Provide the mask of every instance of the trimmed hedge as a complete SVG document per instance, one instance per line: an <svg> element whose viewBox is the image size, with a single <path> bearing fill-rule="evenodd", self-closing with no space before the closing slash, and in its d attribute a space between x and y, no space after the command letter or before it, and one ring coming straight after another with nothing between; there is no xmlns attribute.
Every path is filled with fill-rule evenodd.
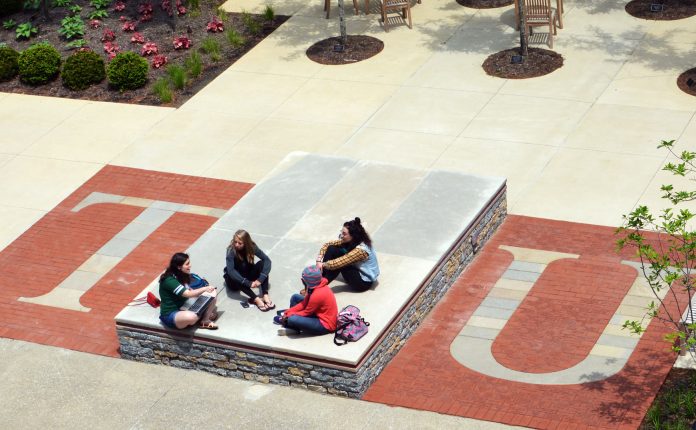
<svg viewBox="0 0 696 430"><path fill-rule="evenodd" d="M31 85L39 85L44 84L55 78L58 74L60 70L61 59L60 54L54 47L46 43L41 43L29 47L20 54L18 59L19 73L21 81Z"/></svg>
<svg viewBox="0 0 696 430"><path fill-rule="evenodd" d="M18 74L19 70L18 63L19 53L11 47L0 47L0 81L4 81L9 80L13 78Z"/></svg>
<svg viewBox="0 0 696 430"><path fill-rule="evenodd" d="M130 51L117 54L107 67L107 73L109 84L120 90L131 90L139 88L145 85L147 80L149 65L146 59L133 52Z"/></svg>
<svg viewBox="0 0 696 430"><path fill-rule="evenodd" d="M76 52L66 59L61 74L62 81L64 86L74 91L83 90L94 84L101 82L106 76L104 60L99 55L92 51L88 50L82 50Z"/></svg>

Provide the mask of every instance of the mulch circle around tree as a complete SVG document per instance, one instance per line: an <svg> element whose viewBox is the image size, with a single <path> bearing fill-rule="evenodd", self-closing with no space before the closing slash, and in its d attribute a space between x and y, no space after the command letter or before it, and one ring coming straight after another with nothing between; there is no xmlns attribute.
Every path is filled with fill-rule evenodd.
<svg viewBox="0 0 696 430"><path fill-rule="evenodd" d="M696 68L693 68L686 71L679 75L677 79L677 85L679 89L688 94L696 97ZM688 81L691 80L691 82Z"/></svg>
<svg viewBox="0 0 696 430"><path fill-rule="evenodd" d="M370 36L354 35L348 35L346 44L342 52L335 52L334 47L341 44L340 37L334 37L322 40L314 44L307 49L306 53L309 59L318 63L326 65L338 65L351 64L368 59L376 55L382 51L384 47L384 43L380 40Z"/></svg>
<svg viewBox="0 0 696 430"><path fill-rule="evenodd" d="M514 0L456 0L459 5L472 8L481 9L486 9L502 7L508 6L514 3Z"/></svg>
<svg viewBox="0 0 696 430"><path fill-rule="evenodd" d="M559 54L550 50L539 48L528 48L528 55L524 58L522 63L516 64L512 64L512 57L520 54L520 48L513 48L490 55L484 62L482 66L485 72L489 75L502 78L511 79L524 79L542 76L550 73L563 66L563 57Z"/></svg>
<svg viewBox="0 0 696 430"><path fill-rule="evenodd" d="M677 20L687 18L696 15L696 2L685 0L632 0L626 4L625 9L627 13L637 18L652 20ZM663 5L656 11L651 11L651 5Z"/></svg>

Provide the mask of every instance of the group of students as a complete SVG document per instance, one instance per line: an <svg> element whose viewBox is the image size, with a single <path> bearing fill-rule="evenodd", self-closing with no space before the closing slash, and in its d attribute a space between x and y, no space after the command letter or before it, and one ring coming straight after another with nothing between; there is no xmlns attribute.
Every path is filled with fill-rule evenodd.
<svg viewBox="0 0 696 430"><path fill-rule="evenodd" d="M379 267L370 236L361 224L360 217L344 223L338 239L325 243L319 251L315 264L304 268L300 277L304 287L298 294L292 294L289 308L273 318L275 323L302 333L318 335L335 332L338 311L335 295L327 285L340 274L349 286L358 291L367 291L379 277ZM197 288L195 276L191 274L191 261L186 253L176 253L171 259L170 264L160 278L159 289L161 303L160 320L166 327L182 329L197 324L201 328L214 330L218 328L214 321L218 318L216 303L214 299L201 315L182 309L187 299L197 297L203 294L216 295L215 287L204 285ZM241 291L249 297L248 303L255 305L262 313L276 308L269 294L269 276L271 269L271 260L254 242L246 230L237 230L227 250L224 278L228 288Z"/></svg>

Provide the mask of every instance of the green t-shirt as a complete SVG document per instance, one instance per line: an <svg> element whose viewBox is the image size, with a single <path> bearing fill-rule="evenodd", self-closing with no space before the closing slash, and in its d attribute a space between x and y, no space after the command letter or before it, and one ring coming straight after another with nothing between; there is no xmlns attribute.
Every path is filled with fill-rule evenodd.
<svg viewBox="0 0 696 430"><path fill-rule="evenodd" d="M160 310L160 315L165 316L178 310L183 306L187 299L182 295L187 288L186 286L180 284L178 280L173 276L169 276L160 282L159 291L161 301Z"/></svg>

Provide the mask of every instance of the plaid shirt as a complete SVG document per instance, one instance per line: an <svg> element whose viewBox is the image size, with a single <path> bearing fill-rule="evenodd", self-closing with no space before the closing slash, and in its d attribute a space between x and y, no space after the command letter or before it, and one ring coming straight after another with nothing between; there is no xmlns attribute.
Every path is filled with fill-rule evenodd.
<svg viewBox="0 0 696 430"><path fill-rule="evenodd" d="M364 250L358 247L356 247L343 256L324 262L324 267L330 270L334 270L342 268L359 262L366 261L369 257L368 253ZM317 258L317 262L322 262L325 253L329 246L339 246L343 244L342 240L339 239L325 243L322 247Z"/></svg>

